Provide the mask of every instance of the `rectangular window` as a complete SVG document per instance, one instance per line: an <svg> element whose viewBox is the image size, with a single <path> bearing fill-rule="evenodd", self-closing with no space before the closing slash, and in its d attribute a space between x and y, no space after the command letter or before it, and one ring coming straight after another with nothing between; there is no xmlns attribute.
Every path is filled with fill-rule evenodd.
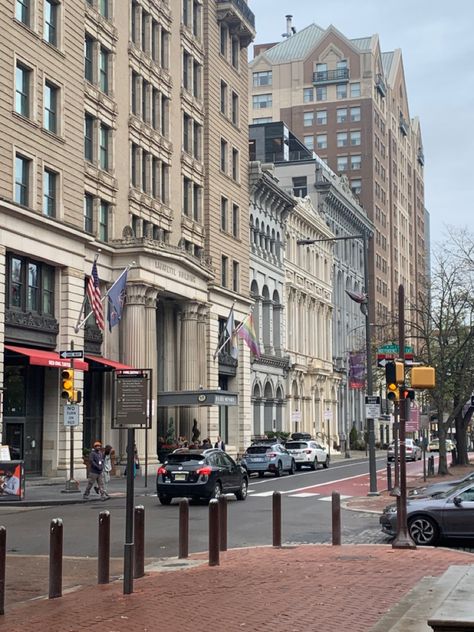
<svg viewBox="0 0 474 632"><path fill-rule="evenodd" d="M102 170L108 171L110 167L109 145L110 143L110 128L101 122L100 127L99 154L99 165Z"/></svg>
<svg viewBox="0 0 474 632"><path fill-rule="evenodd" d="M190 11L190 0L183 0L182 5L182 21L185 26L189 27L191 18Z"/></svg>
<svg viewBox="0 0 474 632"><path fill-rule="evenodd" d="M336 98L339 99L346 99L347 97L347 85L345 84L338 84L336 87Z"/></svg>
<svg viewBox="0 0 474 632"><path fill-rule="evenodd" d="M28 206L30 199L30 180L31 160L27 158L17 154L15 160L15 202L24 206Z"/></svg>
<svg viewBox="0 0 474 632"><path fill-rule="evenodd" d="M357 83L351 83L350 86L350 96L353 97L360 97L361 95L361 85L358 81Z"/></svg>
<svg viewBox="0 0 474 632"><path fill-rule="evenodd" d="M341 156L337 157L337 171L340 172L347 171L348 167L348 157L346 156Z"/></svg>
<svg viewBox="0 0 474 632"><path fill-rule="evenodd" d="M92 163L94 159L94 138L95 118L88 114L85 114L84 121L84 159Z"/></svg>
<svg viewBox="0 0 474 632"><path fill-rule="evenodd" d="M43 264L41 266L42 294L42 313L48 315L54 315L54 269Z"/></svg>
<svg viewBox="0 0 474 632"><path fill-rule="evenodd" d="M131 86L131 106L133 114L138 115L139 109L139 104L140 82L140 76L136 72L132 71Z"/></svg>
<svg viewBox="0 0 474 632"><path fill-rule="evenodd" d="M227 165L228 143L223 139L221 139L220 160L220 167L222 172L227 173Z"/></svg>
<svg viewBox="0 0 474 632"><path fill-rule="evenodd" d="M150 154L144 150L142 153L142 170L141 187L144 192L147 193L149 192L149 179L148 175L149 161Z"/></svg>
<svg viewBox="0 0 474 632"><path fill-rule="evenodd" d="M164 137L168 137L169 133L169 107L170 99L162 94L161 99L161 114L160 118L161 122L161 127L160 132Z"/></svg>
<svg viewBox="0 0 474 632"><path fill-rule="evenodd" d="M149 115L149 101L150 91L151 87L149 82L142 80L142 99L141 108L142 118L144 122L149 123L150 118Z"/></svg>
<svg viewBox="0 0 474 632"><path fill-rule="evenodd" d="M158 23L153 19L152 20L151 34L152 40L152 48L151 53L153 61L159 63L159 40L160 28Z"/></svg>
<svg viewBox="0 0 474 632"><path fill-rule="evenodd" d="M170 33L162 28L161 31L161 40L160 53L161 67L165 69L169 69L169 49Z"/></svg>
<svg viewBox="0 0 474 632"><path fill-rule="evenodd" d="M351 146L359 146L361 143L361 132L359 131L351 131L350 134L350 142Z"/></svg>
<svg viewBox="0 0 474 632"><path fill-rule="evenodd" d="M262 109L272 107L272 93L267 93L269 94L253 95L252 99L252 103L253 109Z"/></svg>
<svg viewBox="0 0 474 632"><path fill-rule="evenodd" d="M327 87L325 86L321 86L316 88L316 100L319 101L326 101L327 99Z"/></svg>
<svg viewBox="0 0 474 632"><path fill-rule="evenodd" d="M101 241L107 242L109 234L109 204L101 199L99 208L98 237Z"/></svg>
<svg viewBox="0 0 474 632"><path fill-rule="evenodd" d="M231 41L231 63L234 68L238 69L239 67L240 46L240 42L238 38L234 37L233 37Z"/></svg>
<svg viewBox="0 0 474 632"><path fill-rule="evenodd" d="M193 5L193 33L197 39L201 39L201 6L194 0Z"/></svg>
<svg viewBox="0 0 474 632"><path fill-rule="evenodd" d="M38 312L39 304L39 281L40 269L38 264L30 261L28 262L27 279L27 296L26 307L27 311Z"/></svg>
<svg viewBox="0 0 474 632"><path fill-rule="evenodd" d="M58 131L58 97L59 91L58 87L54 85L50 82L46 80L44 90L44 125L45 129L56 134Z"/></svg>
<svg viewBox="0 0 474 632"><path fill-rule="evenodd" d="M237 126L238 126L239 122L239 99L238 95L234 92L232 92L232 106L231 119L233 124Z"/></svg>
<svg viewBox="0 0 474 632"><path fill-rule="evenodd" d="M32 25L31 24L31 0L16 0L15 7L15 16L17 20L28 26Z"/></svg>
<svg viewBox="0 0 474 632"><path fill-rule="evenodd" d="M350 184L352 192L357 195L360 195L361 191L361 180L359 179L354 179L352 180L351 180Z"/></svg>
<svg viewBox="0 0 474 632"><path fill-rule="evenodd" d="M347 108L338 108L336 111L336 119L337 123L343 123L347 122L347 115L348 113Z"/></svg>
<svg viewBox="0 0 474 632"><path fill-rule="evenodd" d="M303 117L303 121L304 127L312 127L314 122L314 112L312 111L310 112L304 112Z"/></svg>
<svg viewBox="0 0 474 632"><path fill-rule="evenodd" d="M138 146L134 143L132 143L131 152L131 182L134 187L138 187L139 177L138 169L139 167L139 154L140 150Z"/></svg>
<svg viewBox="0 0 474 632"><path fill-rule="evenodd" d="M55 217L57 213L57 195L58 175L54 172L45 168L43 178L43 214L49 217Z"/></svg>
<svg viewBox="0 0 474 632"><path fill-rule="evenodd" d="M85 79L92 83L94 82L94 47L95 43L94 39L90 36L86 34L84 42L84 73Z"/></svg>
<svg viewBox="0 0 474 632"><path fill-rule="evenodd" d="M159 91L155 88L152 89L151 104L151 124L154 130L159 130L159 122L160 100L160 95Z"/></svg>
<svg viewBox="0 0 474 632"><path fill-rule="evenodd" d="M202 187L194 183L193 190L193 219L199 223L201 217L202 197Z"/></svg>
<svg viewBox="0 0 474 632"><path fill-rule="evenodd" d="M44 40L56 47L58 43L58 25L59 3L54 0L45 0L44 9Z"/></svg>
<svg viewBox="0 0 474 632"><path fill-rule="evenodd" d="M17 62L16 69L15 88L16 92L15 99L15 111L20 114L26 117L30 117L30 102L31 80L32 71L21 63Z"/></svg>
<svg viewBox="0 0 474 632"><path fill-rule="evenodd" d="M312 88L304 88L303 93L303 100L305 103L314 101L314 89Z"/></svg>
<svg viewBox="0 0 474 632"><path fill-rule="evenodd" d="M98 10L100 14L101 15L108 20L109 16L109 0L98 0Z"/></svg>
<svg viewBox="0 0 474 632"><path fill-rule="evenodd" d="M163 161L161 164L161 177L160 181L161 187L161 201L167 205L169 201L169 165Z"/></svg>
<svg viewBox="0 0 474 632"><path fill-rule="evenodd" d="M109 51L101 46L99 56L99 84L100 90L106 94L108 94L109 90Z"/></svg>
<svg viewBox="0 0 474 632"><path fill-rule="evenodd" d="M131 39L134 44L138 43L137 42L137 16L139 9L138 4L134 1L133 0L131 7Z"/></svg>
<svg viewBox="0 0 474 632"><path fill-rule="evenodd" d="M84 230L92 235L93 232L93 216L94 200L93 196L89 194L84 194Z"/></svg>
<svg viewBox="0 0 474 632"><path fill-rule="evenodd" d="M221 197L221 230L227 232L228 228L228 199L224 197Z"/></svg>
<svg viewBox="0 0 474 632"><path fill-rule="evenodd" d="M9 308L22 308L22 303L24 280L24 260L15 257L11 257L10 261L9 282Z"/></svg>
<svg viewBox="0 0 474 632"><path fill-rule="evenodd" d="M319 125L326 125L327 123L327 111L325 110L321 110L316 112L316 123Z"/></svg>
<svg viewBox="0 0 474 632"><path fill-rule="evenodd" d="M191 216L192 194L192 182L189 178L185 177L183 179L183 214L189 217Z"/></svg>
<svg viewBox="0 0 474 632"><path fill-rule="evenodd" d="M202 126L195 122L194 121L193 132L193 155L196 160L201 160L202 133Z"/></svg>
<svg viewBox="0 0 474 632"><path fill-rule="evenodd" d="M326 149L327 147L327 134L319 134L316 136L317 148L320 149Z"/></svg>
<svg viewBox="0 0 474 632"><path fill-rule="evenodd" d="M148 53L149 49L149 31L148 31L150 15L142 10L142 20L141 24L142 28L141 33L141 47L143 52Z"/></svg>
<svg viewBox="0 0 474 632"><path fill-rule="evenodd" d="M185 89L189 91L191 84L191 67L192 57L187 51L183 51L182 60L182 84Z"/></svg>
<svg viewBox="0 0 474 632"><path fill-rule="evenodd" d="M159 159L154 156L152 158L152 169L151 174L152 182L151 180L152 190L152 196L155 200L159 198L159 186L160 164Z"/></svg>
<svg viewBox="0 0 474 632"><path fill-rule="evenodd" d="M220 90L220 110L222 114L226 115L227 111L227 84L223 81L221 81Z"/></svg>
<svg viewBox="0 0 474 632"><path fill-rule="evenodd" d="M228 257L223 255L222 254L221 261L221 284L223 287L227 287L228 283Z"/></svg>
<svg viewBox="0 0 474 632"><path fill-rule="evenodd" d="M307 149L312 150L314 149L314 136L312 135L305 135L303 138L304 143L307 148Z"/></svg>
<svg viewBox="0 0 474 632"><path fill-rule="evenodd" d="M272 117L262 117L258 118L253 118L252 123L255 124L264 124L271 123L272 121Z"/></svg>
<svg viewBox="0 0 474 632"><path fill-rule="evenodd" d="M234 204L232 206L232 233L233 237L238 238L239 238L239 234L240 210L238 205Z"/></svg>
<svg viewBox="0 0 474 632"><path fill-rule="evenodd" d="M233 269L232 288L234 292L238 292L239 290L239 264L237 261L233 261L232 267Z"/></svg>
<svg viewBox="0 0 474 632"><path fill-rule="evenodd" d="M307 176L297 176L292 178L292 183L293 195L296 197L303 197L307 196Z"/></svg>
<svg viewBox="0 0 474 632"><path fill-rule="evenodd" d="M201 87L202 67L200 63L196 61L193 61L193 96L197 99L201 99Z"/></svg>
<svg viewBox="0 0 474 632"><path fill-rule="evenodd" d="M361 166L361 155L354 155L350 157L351 159L351 169L354 170L360 170Z"/></svg>
<svg viewBox="0 0 474 632"><path fill-rule="evenodd" d="M272 86L272 71L262 71L253 73L253 87L266 86Z"/></svg>
<svg viewBox="0 0 474 632"><path fill-rule="evenodd" d="M232 148L232 178L236 181L238 181L239 177L239 152L236 148Z"/></svg>
<svg viewBox="0 0 474 632"><path fill-rule="evenodd" d="M338 132L337 135L337 147L344 147L348 145L348 133L346 132Z"/></svg>
<svg viewBox="0 0 474 632"><path fill-rule="evenodd" d="M359 107L351 107L350 110L350 120L353 122L357 122L361 120L361 108Z"/></svg>
<svg viewBox="0 0 474 632"><path fill-rule="evenodd" d="M183 148L186 153L191 153L191 130L192 120L190 116L184 113L183 116Z"/></svg>
<svg viewBox="0 0 474 632"><path fill-rule="evenodd" d="M228 28L224 25L226 24L221 23L220 30L220 53L225 57L227 57L228 40Z"/></svg>

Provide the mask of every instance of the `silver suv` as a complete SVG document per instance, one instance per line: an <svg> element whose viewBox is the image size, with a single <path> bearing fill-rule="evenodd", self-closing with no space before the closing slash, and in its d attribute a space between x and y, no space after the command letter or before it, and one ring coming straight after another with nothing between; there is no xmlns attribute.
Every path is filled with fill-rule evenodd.
<svg viewBox="0 0 474 632"><path fill-rule="evenodd" d="M288 451L293 457L295 461L297 470L300 470L302 466L308 466L313 470L317 469L318 465L322 465L324 468L328 468L330 460L327 451L319 444L313 440L292 440L286 442L285 446Z"/></svg>
<svg viewBox="0 0 474 632"><path fill-rule="evenodd" d="M415 461L422 458L422 451L420 446L416 445L413 439L406 439L406 461L410 460ZM388 447L387 456L388 461L394 461L395 455L394 442L391 442ZM399 452L398 458L400 458L400 454Z"/></svg>

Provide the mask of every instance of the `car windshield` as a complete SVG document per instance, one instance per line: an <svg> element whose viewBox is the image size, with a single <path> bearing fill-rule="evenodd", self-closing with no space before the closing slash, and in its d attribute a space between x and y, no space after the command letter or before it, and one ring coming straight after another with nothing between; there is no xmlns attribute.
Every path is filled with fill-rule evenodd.
<svg viewBox="0 0 474 632"><path fill-rule="evenodd" d="M308 447L308 443L304 442L291 441L286 443L285 446L288 449L304 449Z"/></svg>
<svg viewBox="0 0 474 632"><path fill-rule="evenodd" d="M445 498L449 496L455 496L465 488L468 481L463 480L463 481L459 483L453 487L451 487L445 491L443 491L438 494L437 493L436 499L441 498Z"/></svg>
<svg viewBox="0 0 474 632"><path fill-rule="evenodd" d="M258 446L250 446L247 450L247 454L264 454L268 451L271 451L271 446L267 446L263 445L264 446L260 446L256 445Z"/></svg>
<svg viewBox="0 0 474 632"><path fill-rule="evenodd" d="M189 453L170 453L167 458L167 463L173 465L173 464L190 463L194 462L195 463L203 463L205 458L203 454Z"/></svg>

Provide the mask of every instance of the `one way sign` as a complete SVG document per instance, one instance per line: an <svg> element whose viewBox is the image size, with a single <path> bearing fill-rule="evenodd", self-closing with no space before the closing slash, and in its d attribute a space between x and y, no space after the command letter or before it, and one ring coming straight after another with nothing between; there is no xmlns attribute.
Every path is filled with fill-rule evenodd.
<svg viewBox="0 0 474 632"><path fill-rule="evenodd" d="M63 350L59 352L59 354L61 359L82 359L84 355L84 354L83 350Z"/></svg>

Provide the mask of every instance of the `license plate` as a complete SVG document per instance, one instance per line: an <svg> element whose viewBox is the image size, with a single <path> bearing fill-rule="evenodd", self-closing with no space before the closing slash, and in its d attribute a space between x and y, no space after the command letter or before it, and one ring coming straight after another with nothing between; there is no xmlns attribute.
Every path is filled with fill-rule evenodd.
<svg viewBox="0 0 474 632"><path fill-rule="evenodd" d="M259 457L254 457L250 460L253 462L263 462L264 459Z"/></svg>
<svg viewBox="0 0 474 632"><path fill-rule="evenodd" d="M182 481L186 480L187 476L187 474L185 473L175 473L174 476L174 480L181 481Z"/></svg>

